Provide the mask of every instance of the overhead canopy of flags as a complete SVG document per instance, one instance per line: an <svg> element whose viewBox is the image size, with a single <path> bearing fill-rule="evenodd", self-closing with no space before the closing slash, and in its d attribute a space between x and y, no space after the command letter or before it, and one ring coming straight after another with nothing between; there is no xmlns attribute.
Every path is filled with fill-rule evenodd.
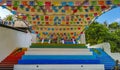
<svg viewBox="0 0 120 70"><path fill-rule="evenodd" d="M83 33L83 30L88 28L89 24L91 23L92 19L97 17L102 14L103 11L106 11L118 7L116 6L120 6L120 0L0 0L0 6L3 8L7 8L9 10L14 14L18 16L18 18L25 20L27 20L31 26L31 30L33 30L32 32L37 34L38 38L43 38L42 34L43 35L47 37L46 38L50 37L50 39L52 35L55 34L55 36L59 37L60 35L58 34L62 34L68 36L68 34L70 38L79 38L80 34Z"/></svg>

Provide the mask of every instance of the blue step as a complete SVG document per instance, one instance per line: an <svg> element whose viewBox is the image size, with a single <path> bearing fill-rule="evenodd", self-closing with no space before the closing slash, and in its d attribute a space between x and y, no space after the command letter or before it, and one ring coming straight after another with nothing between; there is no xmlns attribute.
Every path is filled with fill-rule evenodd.
<svg viewBox="0 0 120 70"><path fill-rule="evenodd" d="M111 70L115 65L115 61L105 52L101 49L99 48L96 49L102 54L98 54L94 52L93 52L94 56L95 54L96 56L100 61L100 63L105 65L105 70ZM91 49L90 49L90 51L94 51Z"/></svg>
<svg viewBox="0 0 120 70"><path fill-rule="evenodd" d="M23 61L25 58L26 60L29 59L27 60L32 59L40 59L38 60L45 59L65 59L68 60L66 59L70 60L69 59L73 60L77 59L84 60L88 60L93 59L91 60L97 59L96 56L90 55L23 55L22 57Z"/></svg>
<svg viewBox="0 0 120 70"><path fill-rule="evenodd" d="M49 60L20 60L19 59L18 64L99 64L100 62L100 61L96 59L97 60L71 60L67 59L69 60L63 60L65 59L61 60L60 59L58 60L51 60L47 59Z"/></svg>

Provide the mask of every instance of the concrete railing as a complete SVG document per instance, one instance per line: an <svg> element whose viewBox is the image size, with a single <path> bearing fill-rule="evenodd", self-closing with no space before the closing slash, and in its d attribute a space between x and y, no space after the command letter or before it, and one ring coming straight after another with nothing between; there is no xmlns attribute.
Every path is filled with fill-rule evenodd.
<svg viewBox="0 0 120 70"><path fill-rule="evenodd" d="M104 65L100 64L82 64L78 65L14 65L14 70L104 70Z"/></svg>
<svg viewBox="0 0 120 70"><path fill-rule="evenodd" d="M95 45L88 47L91 48L100 48L104 49L104 51L108 52L106 53L111 53L110 44L108 43L103 43Z"/></svg>

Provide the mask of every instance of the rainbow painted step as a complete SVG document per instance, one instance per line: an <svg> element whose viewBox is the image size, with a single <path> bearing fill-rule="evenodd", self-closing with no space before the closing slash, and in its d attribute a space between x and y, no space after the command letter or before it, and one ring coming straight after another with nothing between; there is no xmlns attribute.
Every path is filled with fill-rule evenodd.
<svg viewBox="0 0 120 70"><path fill-rule="evenodd" d="M86 48L88 47L84 45L86 44L54 44L42 43L44 44L40 43L31 43L33 44L29 47L32 48Z"/></svg>

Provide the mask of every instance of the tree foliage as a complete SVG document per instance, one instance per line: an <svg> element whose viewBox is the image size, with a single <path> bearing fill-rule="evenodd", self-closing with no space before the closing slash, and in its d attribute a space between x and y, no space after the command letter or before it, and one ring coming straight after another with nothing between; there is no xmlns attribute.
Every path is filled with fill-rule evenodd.
<svg viewBox="0 0 120 70"><path fill-rule="evenodd" d="M110 28L109 28L103 24L101 24L97 22L93 22L86 31L85 34L86 32L86 42L91 44L92 45L93 45L105 42L109 42L111 46L111 48L112 50L110 51L114 52L118 52L119 51L120 53L120 30L119 26L118 28L119 24L115 22L109 25ZM110 29L113 28L116 30L112 32L111 33L109 29Z"/></svg>
<svg viewBox="0 0 120 70"><path fill-rule="evenodd" d="M107 41L105 40L109 34L109 32L108 28L105 28L107 27L103 25L98 23L99 22L93 22L86 31L86 35L87 41L86 39L87 43L90 43L92 45L100 43Z"/></svg>
<svg viewBox="0 0 120 70"><path fill-rule="evenodd" d="M119 27L119 23L118 22L114 22L110 24L109 27L111 29L118 29Z"/></svg>

